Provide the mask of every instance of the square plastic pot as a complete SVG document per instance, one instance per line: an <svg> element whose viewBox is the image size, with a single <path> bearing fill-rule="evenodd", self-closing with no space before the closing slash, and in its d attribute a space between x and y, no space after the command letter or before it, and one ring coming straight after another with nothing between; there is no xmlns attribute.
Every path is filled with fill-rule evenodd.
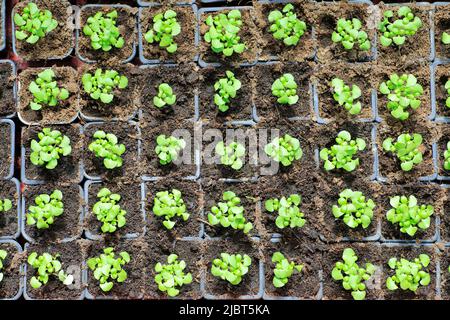
<svg viewBox="0 0 450 320"><path fill-rule="evenodd" d="M5 300L17 300L22 296L24 284L23 270L24 266L20 264L16 267L19 269L16 276L17 276L18 288L17 293L12 296L8 297L4 297L0 296L0 301ZM0 250L2 247L2 245L10 245L15 247L17 251L17 255L21 255L23 251L22 248L20 244L13 240L0 239ZM2 282L7 281L8 275L9 274L5 273ZM9 265L3 265L6 269Z"/></svg>
<svg viewBox="0 0 450 320"><path fill-rule="evenodd" d="M12 180L6 181L0 181L0 184L5 184L3 183L9 182L13 183L15 185L15 189L17 196L14 200L10 199L13 203L13 208L14 206L16 207L16 211L15 216L17 220L16 224L17 226L15 229L14 233L9 235L0 235L0 240L12 239L16 239L20 236L21 214L21 200L20 202L21 197L20 182L15 178L10 179ZM6 213L2 213L3 216ZM15 205L14 203L15 200Z"/></svg>
<svg viewBox="0 0 450 320"><path fill-rule="evenodd" d="M13 121L8 119L0 119L0 124L5 124L5 125L10 127L10 152L11 162L9 165L9 169L6 174L5 176L0 176L0 180L8 180L12 178L14 173L15 152L15 125ZM6 146L1 146L4 147Z"/></svg>
<svg viewBox="0 0 450 320"><path fill-rule="evenodd" d="M12 93L13 105L14 111L9 114L2 116L2 118L12 118L16 115L17 103L17 84L15 80L17 76L17 70L16 66L14 62L10 60L0 60L0 64L9 64L11 67L12 72L11 75L12 89ZM4 90L8 88L2 88Z"/></svg>

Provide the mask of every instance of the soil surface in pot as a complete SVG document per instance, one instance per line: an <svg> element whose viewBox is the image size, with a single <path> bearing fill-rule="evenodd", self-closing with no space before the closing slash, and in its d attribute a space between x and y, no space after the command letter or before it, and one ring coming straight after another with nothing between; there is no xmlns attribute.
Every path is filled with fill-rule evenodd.
<svg viewBox="0 0 450 320"><path fill-rule="evenodd" d="M450 260L450 250L449 248L445 248L444 252L441 253L440 265L441 277L441 284L440 282L441 290L441 298L447 300L450 298L450 276L449 272Z"/></svg>
<svg viewBox="0 0 450 320"><path fill-rule="evenodd" d="M450 117L450 107L446 107L446 99L450 96L445 88L445 85L448 80L450 80L450 64L445 65L437 65L435 69L435 86L436 102L435 100L436 106L436 115L439 117ZM450 19L449 21L449 27L450 25Z"/></svg>
<svg viewBox="0 0 450 320"><path fill-rule="evenodd" d="M4 250L8 253L4 261L3 259L3 267L1 271L3 274L3 279L0 283L0 299L10 299L14 297L18 292L20 288L21 276L20 271L21 263L21 255L18 251L17 247L13 244L9 243L0 243L0 250Z"/></svg>
<svg viewBox="0 0 450 320"><path fill-rule="evenodd" d="M447 125L443 125L441 128L441 134L439 139L437 143L437 152L438 160L437 158L438 172L440 176L450 177L450 170L445 170L444 167L445 157L444 155L447 149L447 145L450 140L450 127Z"/></svg>
<svg viewBox="0 0 450 320"><path fill-rule="evenodd" d="M446 45L442 43L442 36L443 32L450 33L450 5L443 6L436 6L434 15L435 27L434 34L435 38L435 42L436 58L446 58L446 59L450 58L450 45Z"/></svg>
<svg viewBox="0 0 450 320"><path fill-rule="evenodd" d="M0 200L9 199L12 203L12 208L6 212L2 212L0 215L0 237L12 236L18 232L18 213L17 209L19 196L16 184L12 180L0 181Z"/></svg>
<svg viewBox="0 0 450 320"><path fill-rule="evenodd" d="M10 63L6 62L2 62L0 65L0 116L8 116L16 112L15 98L14 93L15 80L15 76L13 72L13 68ZM1 20L0 25L1 27Z"/></svg>
<svg viewBox="0 0 450 320"><path fill-rule="evenodd" d="M0 123L0 146L2 146L0 149L0 177L4 178L5 177L10 174L10 170L11 164L13 160L11 157L11 127L9 123Z"/></svg>
<svg viewBox="0 0 450 320"><path fill-rule="evenodd" d="M450 215L448 214L450 211L450 199L447 199L444 203L443 209L444 214L441 216L440 229L440 236L442 241L448 243L450 242ZM449 192L449 188L445 189L444 188L444 192Z"/></svg>

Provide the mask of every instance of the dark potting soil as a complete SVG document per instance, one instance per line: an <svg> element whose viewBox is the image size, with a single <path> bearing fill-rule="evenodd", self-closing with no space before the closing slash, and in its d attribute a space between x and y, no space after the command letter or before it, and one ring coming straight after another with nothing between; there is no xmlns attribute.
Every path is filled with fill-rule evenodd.
<svg viewBox="0 0 450 320"><path fill-rule="evenodd" d="M447 144L450 140L450 127L442 124L441 128L441 132L440 137L437 143L437 160L438 172L440 176L450 176L450 170L445 170L444 167L445 157L444 155L447 149Z"/></svg>
<svg viewBox="0 0 450 320"><path fill-rule="evenodd" d="M46 184L44 185L26 185L23 191L23 195L25 200L24 218L24 232L35 241L41 243L57 243L69 239L75 239L80 237L82 233L82 206L83 204L79 186L74 184L70 185ZM63 195L62 201L64 205L64 210L63 214L55 218L53 224L47 229L39 229L34 225L27 225L26 218L29 212L29 208L32 206L36 206L35 200L39 195L44 194L50 195L55 190L60 190Z"/></svg>
<svg viewBox="0 0 450 320"><path fill-rule="evenodd" d="M8 116L13 114L16 110L16 103L14 95L15 77L11 63L7 62L0 62L0 116ZM0 25L1 27L1 20Z"/></svg>
<svg viewBox="0 0 450 320"><path fill-rule="evenodd" d="M51 68L55 73L55 81L57 81L59 88L66 88L69 92L69 98L63 101L59 101L57 106L54 107L44 106L41 110L37 111L31 110L30 103L34 100L34 96L28 89L31 82L36 80L39 73L47 69L48 68L39 68L27 69L19 75L20 88L19 93L19 111L21 118L26 122L33 124L49 124L70 123L77 115L79 110L78 101L79 86L78 81L78 74L76 70L70 67L57 67L55 66Z"/></svg>
<svg viewBox="0 0 450 320"><path fill-rule="evenodd" d="M435 40L435 44L436 58L450 58L450 45L443 44L441 40L443 32L450 33L450 5L444 5L442 6L436 6L434 14L435 28L434 32Z"/></svg>
<svg viewBox="0 0 450 320"><path fill-rule="evenodd" d="M38 137L38 133L42 131L43 127L39 126L32 126L23 129L22 136L22 144L25 149L25 175L28 180L51 181L56 181L60 183L65 182L80 182L81 176L80 168L82 147L82 142L79 125L74 124L72 125L53 125L48 127L54 130L58 130L69 138L71 142L72 151L70 155L61 157L58 161L57 167L51 170L46 169L45 166L37 166L31 163L30 159L31 149L31 141L34 140L39 141Z"/></svg>
<svg viewBox="0 0 450 320"><path fill-rule="evenodd" d="M6 37L6 33L3 27L4 23L4 21L3 20L7 18L2 14L0 16L0 47L3 47L4 43L5 45ZM5 8L6 8L6 2L2 2L0 5L0 9L2 13Z"/></svg>
<svg viewBox="0 0 450 320"><path fill-rule="evenodd" d="M450 199L448 195L449 195L450 189L448 188L443 190L444 194L446 193L447 194L447 198L444 202L443 209L443 213L441 217L440 228L440 239L444 242L449 243L450 241L450 214L448 214L450 211Z"/></svg>
<svg viewBox="0 0 450 320"><path fill-rule="evenodd" d="M21 254L19 253L17 248L14 244L8 243L0 243L0 250L4 250L8 253L4 261L3 259L3 267L1 271L3 274L3 279L0 283L0 299L10 299L14 297L18 292L20 288L21 277L20 270L21 266L20 262L21 258Z"/></svg>
<svg viewBox="0 0 450 320"><path fill-rule="evenodd" d="M0 215L0 237L10 237L14 235L18 232L19 228L18 223L18 213L17 209L19 196L16 184L11 180L0 180L0 200L9 199L12 203L12 208L6 212L2 212Z"/></svg>
<svg viewBox="0 0 450 320"><path fill-rule="evenodd" d="M28 44L25 40L21 41L17 40L15 42L17 54L25 60L30 61L45 60L55 58L61 58L69 54L72 50L74 46L74 36L73 11L71 8L71 4L66 0L34 0L33 2L38 6L40 10L48 10L52 12L53 18L58 21L58 27L42 38L34 45ZM14 9L13 13L22 13L23 9L27 5L29 1L18 2ZM15 30L19 30L17 26Z"/></svg>
<svg viewBox="0 0 450 320"><path fill-rule="evenodd" d="M450 298L450 275L449 271L450 261L450 249L445 247L444 252L440 252L440 277L441 281L440 285L441 293L441 298L447 300Z"/></svg>
<svg viewBox="0 0 450 320"><path fill-rule="evenodd" d="M450 78L450 65L437 65L435 71L435 80L436 102L436 115L441 117L445 116L446 117L450 117L450 107L446 107L446 99L450 96L445 88L445 84ZM450 19L449 22L450 25Z"/></svg>
<svg viewBox="0 0 450 320"><path fill-rule="evenodd" d="M13 160L11 157L11 127L9 123L0 123L0 145L2 146L0 149L0 177L5 178L8 174L9 176L11 164Z"/></svg>
<svg viewBox="0 0 450 320"><path fill-rule="evenodd" d="M197 53L197 48L195 44L196 18L192 6L169 6L164 4L161 6L155 7L143 8L140 17L140 25L142 36L143 52L144 58L150 60L171 61L182 62L193 61ZM166 49L159 46L159 43L148 43L143 36L153 27L153 19L157 14L165 12L170 9L175 11L177 15L176 19L180 25L181 31L179 35L174 37L174 41L178 46L176 53L168 53Z"/></svg>

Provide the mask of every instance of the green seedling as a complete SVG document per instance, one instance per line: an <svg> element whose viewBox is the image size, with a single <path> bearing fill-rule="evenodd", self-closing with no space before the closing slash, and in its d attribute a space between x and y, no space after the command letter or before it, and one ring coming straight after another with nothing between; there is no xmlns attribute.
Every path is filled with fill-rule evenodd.
<svg viewBox="0 0 450 320"><path fill-rule="evenodd" d="M370 279L371 276L375 273L376 267L370 263L366 263L365 268L360 267L356 262L358 258L353 249L349 248L345 248L343 252L342 257L343 261L336 262L335 266L332 271L332 278L336 281L342 281L343 288L346 290L351 291L351 294L354 300L364 300L366 296L366 286L364 282Z"/></svg>
<svg viewBox="0 0 450 320"><path fill-rule="evenodd" d="M45 166L45 168L51 170L57 167L59 159L63 156L67 156L71 154L72 150L70 140L67 136L62 134L59 130L52 130L49 128L43 128L41 132L38 133L38 137L39 141L33 139L31 142L31 149L30 160L34 165L39 166Z"/></svg>
<svg viewBox="0 0 450 320"><path fill-rule="evenodd" d="M165 165L170 164L178 159L179 153L182 150L186 147L186 143L184 139L181 138L179 139L172 136L167 137L163 134L158 136L156 141L158 145L155 147L155 151L158 156L160 165Z"/></svg>
<svg viewBox="0 0 450 320"><path fill-rule="evenodd" d="M107 52L115 48L120 49L124 46L125 42L124 38L123 38L117 25L118 12L114 9L113 11L106 13L99 11L95 15L91 16L87 19L87 24L84 26L83 31L84 35L90 38L91 42L91 47L95 50L100 50Z"/></svg>
<svg viewBox="0 0 450 320"><path fill-rule="evenodd" d="M167 264L162 264L158 262L155 266L155 272L157 273L154 278L155 282L158 286L158 289L163 292L166 292L168 296L173 297L177 296L181 292L177 288L192 283L193 278L191 273L185 273L186 266L186 262L184 260L178 261L178 256L175 254L170 254L167 259Z"/></svg>
<svg viewBox="0 0 450 320"><path fill-rule="evenodd" d="M90 270L93 271L94 278L100 283L99 286L103 292L108 292L112 289L114 285L114 281L118 283L123 283L127 279L128 275L126 271L123 267L131 261L130 255L125 251L119 252L119 257L115 258L114 248L110 247L104 249L102 254L100 256L88 259L87 264Z"/></svg>
<svg viewBox="0 0 450 320"><path fill-rule="evenodd" d="M30 206L29 211L26 216L27 218L27 225L35 225L39 229L47 229L54 223L55 219L63 214L64 210L64 205L62 201L63 195L60 190L56 189L50 195L46 194L41 194L36 197L34 201L36 206Z"/></svg>
<svg viewBox="0 0 450 320"><path fill-rule="evenodd" d="M409 290L415 293L420 286L428 286L431 282L431 275L422 269L425 268L430 264L430 257L425 254L420 254L418 258L416 258L412 261L405 259L390 258L388 262L389 269L395 270L395 275L388 277L386 281L386 285L389 290L394 291L400 287L403 291Z"/></svg>
<svg viewBox="0 0 450 320"><path fill-rule="evenodd" d="M215 151L220 157L220 161L222 165L228 166L235 170L238 170L242 168L244 164L245 153L246 151L244 145L237 142L233 142L225 146L224 142L220 141L215 147Z"/></svg>
<svg viewBox="0 0 450 320"><path fill-rule="evenodd" d="M346 110L352 115L356 115L361 113L361 102L357 101L357 102L354 101L361 97L361 90L358 86L353 84L350 89L350 86L345 84L343 80L338 78L334 78L331 83L333 91L333 98L340 106L344 106L345 110Z"/></svg>
<svg viewBox="0 0 450 320"><path fill-rule="evenodd" d="M338 19L335 31L332 34L332 41L335 43L341 43L345 50L349 50L353 49L356 42L359 46L359 50L366 51L370 50L371 45L366 32L362 30L362 23L359 19L355 18L348 20L341 18Z"/></svg>
<svg viewBox="0 0 450 320"><path fill-rule="evenodd" d="M121 195L112 193L108 188L102 188L97 195L98 201L94 204L93 208L93 212L97 218L102 224L101 231L104 233L111 233L115 232L118 228L122 228L126 223L126 217L127 211L121 208L121 207L118 203L121 199Z"/></svg>
<svg viewBox="0 0 450 320"><path fill-rule="evenodd" d="M98 68L94 74L88 73L83 74L82 78L82 82L84 90L91 98L95 100L99 100L103 103L108 104L112 102L114 98L115 90L117 89L122 90L128 87L128 79L125 75L120 75L117 71L113 70L105 70Z"/></svg>
<svg viewBox="0 0 450 320"><path fill-rule="evenodd" d="M46 69L38 74L38 76L35 80L31 82L28 89L33 95L34 99L30 103L30 108L36 111L41 109L46 106L53 107L57 106L58 102L68 99L69 93L66 88L59 88L56 80L54 80L55 74L52 69Z"/></svg>
<svg viewBox="0 0 450 320"><path fill-rule="evenodd" d="M177 43L174 41L174 37L180 34L181 30L181 26L178 22L176 12L172 10L168 10L163 13L159 13L153 17L153 25L144 36L144 38L149 44L158 43L160 47L165 49L169 53L171 54L177 51L178 47Z"/></svg>
<svg viewBox="0 0 450 320"><path fill-rule="evenodd" d="M213 260L211 271L212 275L228 282L233 285L237 285L241 283L243 276L247 274L251 265L252 261L248 255L221 253L221 259L217 258Z"/></svg>
<svg viewBox="0 0 450 320"><path fill-rule="evenodd" d="M182 193L176 189L172 189L172 192L166 191L161 191L157 193L154 199L154 204L152 210L154 214L158 217L164 217L165 220L163 222L164 227L169 230L173 229L175 222L171 220L177 217L182 218L183 221L187 221L191 215L187 211L186 206L182 197Z"/></svg>
<svg viewBox="0 0 450 320"><path fill-rule="evenodd" d="M290 4L285 5L282 11L276 10L271 11L268 17L268 21L271 23L269 31L273 34L274 39L281 41L287 46L293 46L297 45L300 39L306 31L307 27L305 22L297 18L297 15L294 10L294 5Z"/></svg>
<svg viewBox="0 0 450 320"><path fill-rule="evenodd" d="M245 211L244 207L241 204L241 199L237 197L235 193L231 191L224 191L222 198L225 202L218 202L217 205L212 207L210 213L208 213L208 219L209 223L213 226L221 224L220 225L225 228L231 227L235 230L243 230L244 234L248 234L253 228L253 224L247 221L244 215Z"/></svg>
<svg viewBox="0 0 450 320"><path fill-rule="evenodd" d="M395 196L390 198L390 205L393 207L386 213L387 220L393 224L399 224L401 232L409 235L410 236L414 236L418 230L418 229L425 230L430 227L431 217L434 212L434 207L431 205L418 205L416 196L410 195L409 197L403 196Z"/></svg>
<svg viewBox="0 0 450 320"><path fill-rule="evenodd" d="M444 45L449 45L450 43L450 33L444 32L443 33L441 37L441 40Z"/></svg>
<svg viewBox="0 0 450 320"><path fill-rule="evenodd" d="M450 141L448 141L446 147L446 149L444 153L444 169L448 171L450 171ZM1 201L0 203L0 209L1 207ZM0 210L1 212L1 208Z"/></svg>
<svg viewBox="0 0 450 320"><path fill-rule="evenodd" d="M5 199L1 200L0 198L0 213L5 213L10 210L11 210L12 206L12 201L8 199Z"/></svg>
<svg viewBox="0 0 450 320"><path fill-rule="evenodd" d="M71 285L73 283L74 279L73 275L67 274L62 268L62 264L59 260L60 255L58 254L52 255L46 252L39 256L36 252L32 252L28 257L27 261L30 266L37 271L37 275L32 277L30 281L31 288L38 289L43 285L47 284L51 276L57 277L60 282L67 286Z"/></svg>
<svg viewBox="0 0 450 320"><path fill-rule="evenodd" d="M320 151L320 157L324 162L324 167L326 171L330 171L336 169L343 169L348 172L355 170L360 164L359 158L353 159L353 157L358 151L362 151L366 149L366 144L364 140L360 138L357 138L353 141L349 132L344 130L344 131L339 132L337 137L335 140L337 144L333 145L330 149L325 148Z"/></svg>
<svg viewBox="0 0 450 320"><path fill-rule="evenodd" d="M410 8L406 6L402 6L397 10L396 15L392 10L388 10L383 13L383 19L379 24L378 28L381 34L380 37L380 42L385 48L393 44L400 46L404 44L407 38L412 36L416 34L418 30L422 27L422 22L420 18L415 16ZM398 19L394 20L397 15Z"/></svg>
<svg viewBox="0 0 450 320"><path fill-rule="evenodd" d="M284 166L290 166L293 162L302 158L303 152L299 140L293 137L286 133L283 137L279 138L279 137L275 138L272 142L266 145L264 149L265 153L273 159L274 161L279 162Z"/></svg>
<svg viewBox="0 0 450 320"><path fill-rule="evenodd" d="M2 271L4 266L4 261L6 258L8 254L7 251L3 250L0 250L0 283L1 283L4 277L4 275Z"/></svg>
<svg viewBox="0 0 450 320"><path fill-rule="evenodd" d="M450 77L445 84L445 89L447 92L448 98L447 96L446 103L446 107L450 108Z"/></svg>
<svg viewBox="0 0 450 320"><path fill-rule="evenodd" d="M54 19L51 11L47 10L40 10L36 4L30 1L24 8L21 14L19 13L15 13L14 18L14 24L19 28L15 32L15 37L20 41L26 40L25 41L30 44L34 44L44 37L58 26L58 21Z"/></svg>
<svg viewBox="0 0 450 320"><path fill-rule="evenodd" d="M273 269L274 275L273 280L273 284L275 288L280 288L284 287L287 283L289 279L294 273L296 271L300 274L304 266L300 264L296 265L293 261L289 262L284 256L281 252L275 252L272 256L272 262L276 264L274 271Z"/></svg>
<svg viewBox="0 0 450 320"><path fill-rule="evenodd" d="M99 130L94 133L94 141L89 144L89 150L94 153L96 157L103 158L103 163L106 169L112 170L113 169L122 167L123 163L122 155L125 153L126 149L124 144L118 144L118 138L113 134L109 133Z"/></svg>
<svg viewBox="0 0 450 320"><path fill-rule="evenodd" d="M232 99L236 98L237 93L241 88L241 82L237 79L235 77L234 73L230 71L226 71L226 78L220 78L214 85L215 93L214 98L214 102L221 112L226 112L230 107L231 98Z"/></svg>
<svg viewBox="0 0 450 320"><path fill-rule="evenodd" d="M365 229L369 226L372 220L373 216L373 209L375 208L375 204L372 199L366 199L362 192L358 191L354 191L350 189L345 189L339 194L339 198L337 202L337 205L333 205L332 210L333 216L338 219L341 218L346 225L352 229L356 228L361 225Z"/></svg>
<svg viewBox="0 0 450 320"><path fill-rule="evenodd" d="M269 212L277 212L278 216L275 222L276 226L280 229L283 229L287 227L292 228L299 228L304 226L306 222L304 218L304 213L300 211L301 196L297 194L293 194L288 197L289 198L283 197L280 199L275 198L269 199L265 201L265 209Z"/></svg>
<svg viewBox="0 0 450 320"><path fill-rule="evenodd" d="M153 103L156 107L160 109L166 106L167 105L171 106L175 104L176 102L176 96L173 92L173 91L172 87L168 84L167 83L163 83L158 86L158 94L153 99Z"/></svg>
<svg viewBox="0 0 450 320"><path fill-rule="evenodd" d="M242 18L239 10L230 10L227 14L221 13L214 16L209 15L205 21L206 25L208 26L208 30L204 36L204 40L208 43L210 43L211 48L214 53L221 53L226 57L230 57L235 53L239 54L243 53L246 48L245 44L241 42L241 37L238 35L241 29L242 23Z"/></svg>
<svg viewBox="0 0 450 320"><path fill-rule="evenodd" d="M297 103L300 97L297 94L297 89L298 87L293 75L289 73L285 73L279 78L274 81L271 88L273 96L277 97L277 103L284 104L293 105Z"/></svg>
<svg viewBox="0 0 450 320"><path fill-rule="evenodd" d="M385 151L393 153L401 162L401 169L404 171L408 171L412 170L415 165L420 164L423 160L423 155L421 151L422 143L423 140L422 135L413 133L415 134L402 134L398 137L396 142L394 143L392 138L386 138L383 142L382 146Z"/></svg>

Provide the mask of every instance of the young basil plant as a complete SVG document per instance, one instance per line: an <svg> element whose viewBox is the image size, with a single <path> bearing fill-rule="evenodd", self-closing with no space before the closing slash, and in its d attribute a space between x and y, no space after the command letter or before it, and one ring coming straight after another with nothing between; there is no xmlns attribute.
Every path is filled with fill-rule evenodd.
<svg viewBox="0 0 450 320"><path fill-rule="evenodd" d="M121 207L118 203L121 199L121 195L112 193L108 188L103 188L98 192L97 197L98 201L94 205L92 210L96 217L98 221L102 222L101 231L104 233L112 233L126 225L126 217L127 211L121 208Z"/></svg>
<svg viewBox="0 0 450 320"><path fill-rule="evenodd" d="M393 153L401 162L401 169L406 172L412 170L415 165L420 164L423 160L423 155L421 151L422 142L423 140L422 135L413 133L415 134L401 134L394 143L392 138L386 138L383 142L382 146L385 151Z"/></svg>
<svg viewBox="0 0 450 320"><path fill-rule="evenodd" d="M350 189L345 189L339 194L339 198L337 202L337 205L333 205L332 210L333 216L338 219L341 218L346 225L352 229L356 228L361 225L365 229L369 226L372 220L373 216L373 209L375 208L375 204L372 199L366 199L362 192L358 191L354 191Z"/></svg>
<svg viewBox="0 0 450 320"><path fill-rule="evenodd" d="M27 220L27 225L35 225L39 229L47 229L54 223L55 219L63 214L64 210L64 205L62 201L63 195L60 190L56 189L50 195L46 194L41 194L36 197L34 201L36 206L30 206L28 210L29 211L26 216Z"/></svg>
<svg viewBox="0 0 450 320"><path fill-rule="evenodd" d="M100 130L95 132L93 136L95 140L89 144L89 150L94 153L96 157L103 158L103 163L106 169L112 170L113 169L122 167L123 163L123 160L121 156L125 153L126 149L124 144L118 144L118 138L114 134L108 133Z"/></svg>
<svg viewBox="0 0 450 320"><path fill-rule="evenodd" d="M359 50L366 51L370 50L371 45L366 32L362 30L362 23L359 19L355 18L348 20L340 18L337 22L335 31L332 34L332 41L335 43L341 43L345 50L349 50L353 49L356 42L359 46Z"/></svg>
<svg viewBox="0 0 450 320"><path fill-rule="evenodd" d="M116 89L122 90L128 87L128 79L125 75L120 75L117 71L113 70L104 70L99 68L93 73L95 74L87 73L83 74L82 78L82 82L84 90L91 98L95 100L99 100L103 103L108 104L112 102L114 98L114 94Z"/></svg>
<svg viewBox="0 0 450 320"><path fill-rule="evenodd" d="M445 152L444 153L444 169L448 171L450 171L450 139L447 143ZM1 207L1 202L0 204L0 209Z"/></svg>
<svg viewBox="0 0 450 320"><path fill-rule="evenodd" d="M62 134L59 130L52 130L49 128L43 128L41 132L38 133L38 137L39 141L33 139L31 142L31 149L30 160L34 165L39 166L45 166L45 168L51 170L57 167L59 159L63 156L67 156L71 154L72 150L70 140L67 136Z"/></svg>
<svg viewBox="0 0 450 320"><path fill-rule="evenodd" d="M292 228L300 228L304 226L306 222L304 218L304 213L300 211L301 196L297 194L292 194L287 198L283 196L281 199L273 198L269 199L265 201L265 209L269 212L277 212L278 214L275 223L279 229L283 229L287 227Z"/></svg>
<svg viewBox="0 0 450 320"><path fill-rule="evenodd" d="M31 288L37 289L41 287L42 285L46 285L50 279L50 277L57 277L57 279L65 285L68 286L72 284L74 280L73 275L67 274L62 268L62 264L59 259L60 255L58 254L52 255L46 252L41 255L33 251L28 257L27 261L30 266L37 271L37 275L33 276L30 281Z"/></svg>
<svg viewBox="0 0 450 320"><path fill-rule="evenodd" d="M389 259L388 264L389 268L395 271L395 274L387 278L386 283L386 287L391 291L395 291L400 287L403 291L409 290L415 293L420 286L428 286L431 282L431 277L429 273L424 270L430 263L430 257L425 254L420 254L418 258L416 258L412 261L403 258L399 259L394 257Z"/></svg>
<svg viewBox="0 0 450 320"><path fill-rule="evenodd" d="M354 83L350 89L350 86L345 84L343 80L339 78L334 78L331 83L333 91L333 98L340 106L344 106L345 110L346 110L352 115L356 115L361 113L361 102L359 101L356 102L354 101L361 97L361 89L356 85Z"/></svg>
<svg viewBox="0 0 450 320"><path fill-rule="evenodd" d="M277 99L277 103L284 104L293 105L297 103L300 97L297 94L297 89L298 87L293 75L289 73L285 73L279 78L275 80L271 87L272 93Z"/></svg>
<svg viewBox="0 0 450 320"><path fill-rule="evenodd" d="M178 47L177 43L174 41L174 37L180 34L181 30L181 27L177 19L177 13L172 10L168 10L163 13L159 13L153 17L153 25L144 36L144 38L149 44L158 43L160 47L165 49L169 53L171 54L177 51Z"/></svg>
<svg viewBox="0 0 450 320"><path fill-rule="evenodd" d="M217 258L213 260L211 270L212 275L228 282L233 285L237 285L241 283L242 279L248 272L252 262L251 258L248 255L221 253L221 259Z"/></svg>
<svg viewBox="0 0 450 320"><path fill-rule="evenodd" d="M273 280L273 284L275 288L281 288L285 286L289 280L296 270L300 274L304 266L300 264L296 265L294 261L289 262L284 256L281 252L275 252L272 256L272 262L276 264L274 271L273 269L274 275Z"/></svg>
<svg viewBox="0 0 450 320"><path fill-rule="evenodd" d="M297 15L294 10L294 6L289 3L284 6L283 11L275 10L271 11L268 17L268 20L271 24L269 30L273 35L274 39L278 40L282 40L286 46L293 46L297 45L300 39L306 31L307 27L305 22L297 18Z"/></svg>
<svg viewBox="0 0 450 320"><path fill-rule="evenodd" d="M3 250L0 250L0 285L4 277L4 275L2 271L4 266L4 261L6 258L8 254L7 251Z"/></svg>
<svg viewBox="0 0 450 320"><path fill-rule="evenodd" d="M186 147L186 143L184 139L181 138L179 139L172 136L167 137L163 134L158 136L156 141L158 145L155 147L155 151L159 159L159 164L164 165L170 164L174 161L178 159L179 153L182 150Z"/></svg>
<svg viewBox="0 0 450 320"><path fill-rule="evenodd" d="M20 41L26 40L26 42L30 44L34 44L44 37L58 26L58 21L54 19L51 11L47 10L40 10L36 4L30 1L23 9L22 13L15 13L14 18L14 24L19 28L15 32L15 37Z"/></svg>
<svg viewBox="0 0 450 320"><path fill-rule="evenodd" d="M173 188L171 192L167 191L161 191L156 193L154 200L154 204L152 210L154 214L158 217L164 217L165 220L162 223L166 229L171 230L175 226L175 222L171 220L177 217L182 219L183 221L187 221L190 215L187 211L186 206L182 197L181 191Z"/></svg>
<svg viewBox="0 0 450 320"><path fill-rule="evenodd" d="M445 89L447 92L446 107L450 108L450 77L445 84Z"/></svg>
<svg viewBox="0 0 450 320"><path fill-rule="evenodd" d="M87 22L83 29L83 34L91 39L91 47L95 50L100 50L107 52L115 48L120 49L125 45L125 41L121 34L118 26L117 25L118 12L114 10L108 13L105 13L101 11L97 12L95 15L88 17Z"/></svg>
<svg viewBox="0 0 450 320"><path fill-rule="evenodd" d="M234 73L230 71L226 71L226 78L220 78L214 85L215 93L214 98L214 102L221 112L226 112L230 107L231 98L232 99L236 98L237 93L241 88L241 82L237 79L235 77Z"/></svg>
<svg viewBox="0 0 450 320"><path fill-rule="evenodd" d="M58 84L56 80L54 80L55 74L52 69L46 69L38 74L37 78L33 81L29 85L28 89L32 94L34 98L30 103L30 108L35 111L40 110L44 107L53 107L57 106L58 102L68 99L69 93L67 89L58 87Z"/></svg>
<svg viewBox="0 0 450 320"><path fill-rule="evenodd" d="M154 278L155 282L158 286L158 289L163 292L167 293L168 296L173 297L177 296L181 291L177 288L181 288L184 285L192 284L193 278L191 273L185 273L186 266L186 262L184 260L178 261L178 256L175 254L170 254L167 259L167 264L163 264L158 262L155 266L155 272L157 273Z"/></svg>
<svg viewBox="0 0 450 320"><path fill-rule="evenodd" d="M408 37L415 35L422 26L422 22L420 18L415 16L410 8L406 6L402 6L397 10L396 14L399 19L393 20L396 18L394 11L388 10L383 13L383 20L379 23L378 29L381 33L380 38L380 42L384 47L388 47L392 44L399 46L403 45Z"/></svg>
<svg viewBox="0 0 450 320"><path fill-rule="evenodd" d="M158 86L158 94L153 99L153 103L156 107L160 109L166 106L167 105L171 106L175 104L176 102L176 96L173 92L173 91L172 87L168 84L167 83L163 83Z"/></svg>
<svg viewBox="0 0 450 320"><path fill-rule="evenodd" d="M244 146L238 142L232 142L225 146L224 142L220 141L215 147L215 151L220 157L220 163L223 165L228 166L235 170L238 170L242 168L244 164L245 152L246 151Z"/></svg>
<svg viewBox="0 0 450 320"><path fill-rule="evenodd" d="M282 138L277 137L271 142L265 146L264 150L267 155L277 162L281 162L282 166L290 166L293 162L302 158L303 152L299 140L293 137L286 133Z"/></svg>
<svg viewBox="0 0 450 320"><path fill-rule="evenodd" d="M444 32L443 33L441 37L441 40L444 45L449 45L450 43L450 33Z"/></svg>
<svg viewBox="0 0 450 320"><path fill-rule="evenodd" d="M10 210L12 209L12 201L8 199L0 199L0 213L5 213Z"/></svg>

